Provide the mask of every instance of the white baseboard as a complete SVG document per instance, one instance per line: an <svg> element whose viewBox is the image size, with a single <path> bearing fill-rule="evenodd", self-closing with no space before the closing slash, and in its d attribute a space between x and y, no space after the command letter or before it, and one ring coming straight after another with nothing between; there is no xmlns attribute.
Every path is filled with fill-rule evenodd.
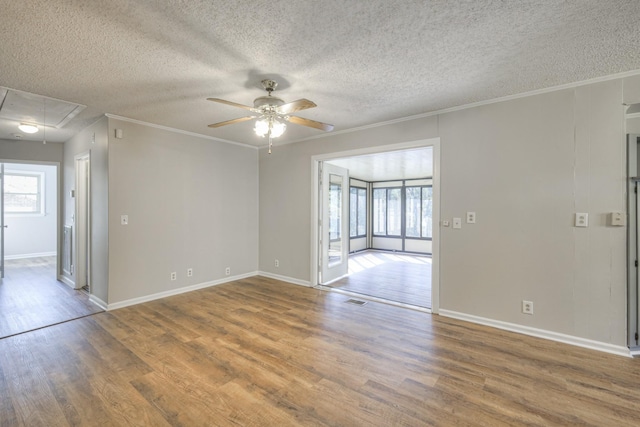
<svg viewBox="0 0 640 427"><path fill-rule="evenodd" d="M4 257L6 261L7 260L26 259L30 258L45 257L56 256L58 252L54 251L52 252L47 252L37 253L25 254L11 255L7 255Z"/></svg>
<svg viewBox="0 0 640 427"><path fill-rule="evenodd" d="M308 281L298 279L286 276L284 276L263 271L259 271L257 274L265 277L286 282L289 283L307 287L311 287L311 283Z"/></svg>
<svg viewBox="0 0 640 427"><path fill-rule="evenodd" d="M73 289L75 289L75 282L68 277L63 275L59 275L58 278L59 281L67 285Z"/></svg>
<svg viewBox="0 0 640 427"><path fill-rule="evenodd" d="M251 272L245 274L226 277L222 279L212 281L184 287L170 290L149 295L130 299L118 302L106 304L105 305L107 311L113 310L139 304L163 298L197 290L230 282L258 275L258 272Z"/></svg>
<svg viewBox="0 0 640 427"><path fill-rule="evenodd" d="M572 345L626 357L631 357L631 353L627 347L602 342L555 332L496 320L467 314L444 309L440 309L439 314L445 317L448 317L509 331Z"/></svg>
<svg viewBox="0 0 640 427"><path fill-rule="evenodd" d="M89 301L96 305L105 311L108 310L108 304L99 298L93 295L90 295L89 297Z"/></svg>

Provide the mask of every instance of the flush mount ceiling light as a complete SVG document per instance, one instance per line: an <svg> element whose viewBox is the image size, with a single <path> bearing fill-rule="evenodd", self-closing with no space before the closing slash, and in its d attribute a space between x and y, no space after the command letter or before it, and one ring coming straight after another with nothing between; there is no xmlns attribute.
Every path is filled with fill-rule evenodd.
<svg viewBox="0 0 640 427"><path fill-rule="evenodd" d="M255 98L253 107L217 98L207 98L208 100L233 106L245 109L257 114L259 116L248 116L217 123L208 126L214 128L230 124L237 123L253 119L258 119L255 124L254 131L258 136L263 137L268 136L269 140L269 154L271 154L272 138L276 138L282 135L286 128L285 121L325 131L331 131L334 127L331 125L295 116L290 116L289 114L306 109L316 107L316 104L306 99L301 99L286 104L282 99L271 95L277 86L277 82L269 79L265 79L261 82L268 95Z"/></svg>
<svg viewBox="0 0 640 427"><path fill-rule="evenodd" d="M39 129L37 125L25 123L21 123L18 127L19 130L25 133L32 134L38 132Z"/></svg>

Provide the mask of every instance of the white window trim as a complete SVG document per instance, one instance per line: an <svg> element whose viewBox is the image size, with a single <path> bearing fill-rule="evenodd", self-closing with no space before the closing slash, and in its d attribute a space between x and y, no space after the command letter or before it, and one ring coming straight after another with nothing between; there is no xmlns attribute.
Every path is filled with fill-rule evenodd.
<svg viewBox="0 0 640 427"><path fill-rule="evenodd" d="M34 213L26 212L22 213L16 212L7 212L5 204L5 217L42 217L46 215L46 196L45 173L40 171L18 170L5 170L4 175L5 179L8 175L37 176L39 179L39 184L40 206L39 212ZM5 194L7 193L5 190Z"/></svg>

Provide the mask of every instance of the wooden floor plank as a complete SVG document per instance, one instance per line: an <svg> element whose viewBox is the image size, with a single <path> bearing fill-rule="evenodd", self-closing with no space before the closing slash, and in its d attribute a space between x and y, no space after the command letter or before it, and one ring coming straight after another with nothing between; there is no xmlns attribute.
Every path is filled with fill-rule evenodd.
<svg viewBox="0 0 640 427"><path fill-rule="evenodd" d="M83 318L0 340L0 426L43 425L126 425L311 426L476 426L542 426L557 425L636 426L640 417L640 360L629 359L371 301L364 306L347 305L345 295L297 286L262 277L255 277Z"/></svg>

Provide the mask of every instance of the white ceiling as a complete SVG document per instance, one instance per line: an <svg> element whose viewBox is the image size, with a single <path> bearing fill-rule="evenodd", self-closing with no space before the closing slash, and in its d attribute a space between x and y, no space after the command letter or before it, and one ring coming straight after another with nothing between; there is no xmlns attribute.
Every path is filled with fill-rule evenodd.
<svg viewBox="0 0 640 427"><path fill-rule="evenodd" d="M288 101L306 97L319 105L298 115L335 125L335 132L485 100L640 69L640 7L637 0L522 0L514 1L480 0L455 1L445 0L293 1L289 0L169 1L0 0L3 20L0 29L0 86L88 106L64 127L75 132L106 113L257 146L266 142L252 133L252 121L215 129L207 129L207 124L244 116L244 110L207 101L206 97L217 97L248 105L263 92L259 82L264 77L276 78L280 85L276 94ZM291 124L277 143L285 143L318 136L321 131ZM7 122L0 119L0 138L8 138Z"/></svg>
<svg viewBox="0 0 640 427"><path fill-rule="evenodd" d="M433 152L432 147L419 148L356 156L345 158L330 160L326 162L348 169L349 171L349 177L356 178L369 182L406 179L429 178L433 176Z"/></svg>

